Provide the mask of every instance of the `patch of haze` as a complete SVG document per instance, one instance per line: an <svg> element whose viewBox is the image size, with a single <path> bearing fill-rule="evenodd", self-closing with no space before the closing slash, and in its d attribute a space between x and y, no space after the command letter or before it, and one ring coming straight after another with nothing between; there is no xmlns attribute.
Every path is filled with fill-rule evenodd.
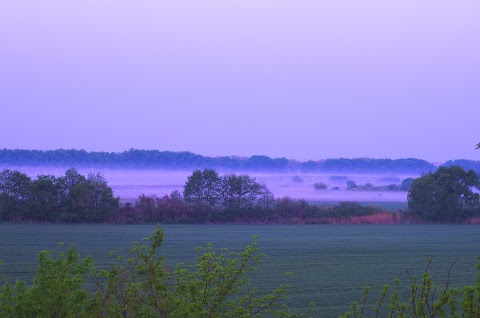
<svg viewBox="0 0 480 318"><path fill-rule="evenodd" d="M407 192L397 191L369 191L347 190L346 184L346 180L350 180L354 181L359 185L370 183L375 186L379 186L391 184L391 182L381 180L387 176L396 178L401 180L411 177L418 177L418 175L396 175L374 174L350 174L346 173L340 174L328 174L324 173L313 174L279 174L257 173L251 173L250 175L255 176L259 182L264 183L276 197L288 196L292 198L304 199L310 201L373 201L384 202L388 201L395 202L405 202L407 199ZM328 190L315 190L313 184L320 182L327 184ZM304 181L298 183L293 180L296 175ZM340 190L332 190L333 187L338 187ZM343 181L334 181L340 179Z"/></svg>
<svg viewBox="0 0 480 318"><path fill-rule="evenodd" d="M293 198L311 201L350 201L405 202L407 198L407 193L399 191L368 191L346 190L346 180L353 180L359 185L370 183L376 186L387 185L393 183L399 184L403 180L410 177L418 177L418 175L395 174L351 174L345 173L339 174L313 173L305 174L283 173L243 172L249 175L255 178L261 183L266 185L276 198L287 196ZM183 191L183 187L192 170L184 171L179 171L144 169L87 168L79 168L78 171L83 174L100 172L106 179L114 191L115 196L119 196L124 201L135 201L141 194L162 196L170 194L174 190ZM0 169L6 168L19 170L34 178L38 175L49 174L56 176L62 176L68 168L64 167L34 167L10 166L8 167L0 167ZM328 190L315 190L313 184L320 182L327 184ZM332 190L332 187L339 187L339 190Z"/></svg>

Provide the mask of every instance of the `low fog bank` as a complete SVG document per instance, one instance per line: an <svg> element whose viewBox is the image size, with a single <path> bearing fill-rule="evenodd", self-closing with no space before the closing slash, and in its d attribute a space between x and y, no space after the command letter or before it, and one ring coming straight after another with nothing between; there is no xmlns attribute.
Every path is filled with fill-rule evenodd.
<svg viewBox="0 0 480 318"><path fill-rule="evenodd" d="M260 183L265 184L276 197L288 196L292 198L305 199L309 201L352 201L405 202L407 198L407 192L401 191L369 190L347 189L347 181L353 181L358 185L364 185L368 183L376 187L387 186L391 184L400 184L405 178L415 178L419 175L391 174L324 174L261 173L249 172L245 174L255 177ZM192 174L192 170L184 171L175 171L144 169L112 169L78 168L78 172L85 175L100 172L106 179L114 191L115 195L120 197L122 201L135 201L140 194L162 196L170 193L175 190L182 191L187 178ZM6 168L23 172L34 178L39 175L49 175L62 176L69 167L37 167L15 166L0 166L0 170ZM327 190L318 190L314 188L314 183L323 183L327 185ZM221 175L227 173L219 171Z"/></svg>

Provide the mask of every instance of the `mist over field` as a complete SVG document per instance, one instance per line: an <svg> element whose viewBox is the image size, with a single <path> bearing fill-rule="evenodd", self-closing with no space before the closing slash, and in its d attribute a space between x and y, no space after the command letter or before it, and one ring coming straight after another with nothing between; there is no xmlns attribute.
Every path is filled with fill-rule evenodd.
<svg viewBox="0 0 480 318"><path fill-rule="evenodd" d="M256 178L259 182L267 186L276 198L287 196L293 198L311 201L335 201L405 202L407 198L407 192L401 191L364 191L352 189L347 190L346 181L351 180L358 185L363 185L369 183L375 186L383 186L391 184L400 184L405 178L418 177L418 175L396 174L387 174L321 173L298 174L292 173L239 172L234 172L238 174L244 173ZM162 196L170 194L174 190L182 191L187 178L192 174L193 170L178 171L145 169L134 169L78 168L79 173L86 175L99 172L104 176L114 191L114 195L120 197L122 202L133 202L142 194ZM39 175L49 175L59 176L64 174L68 167L48 167L0 166L0 170L6 168L23 172L34 178ZM327 190L316 190L313 185L320 182L327 184ZM218 171L220 175L231 173ZM331 189L338 186L337 190Z"/></svg>

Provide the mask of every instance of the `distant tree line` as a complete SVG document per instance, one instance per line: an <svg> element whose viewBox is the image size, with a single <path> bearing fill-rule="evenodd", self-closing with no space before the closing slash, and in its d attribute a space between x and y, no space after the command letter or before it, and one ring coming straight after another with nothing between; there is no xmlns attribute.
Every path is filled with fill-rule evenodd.
<svg viewBox="0 0 480 318"><path fill-rule="evenodd" d="M253 171L257 170L277 172L301 172L305 173L318 172L366 172L413 173L417 174L437 170L434 165L424 160L410 158L406 159L381 159L361 158L349 159L343 158L301 162L284 158L271 158L267 156L257 155L246 157L231 156L209 157L187 152L180 152L131 149L127 151L117 153L111 152L88 152L84 150L36 150L2 149L0 153L0 164L15 166L16 165L34 165L106 167L146 168L183 169L202 169L206 168L219 169L225 171ZM480 162L467 162L472 164L480 168Z"/></svg>

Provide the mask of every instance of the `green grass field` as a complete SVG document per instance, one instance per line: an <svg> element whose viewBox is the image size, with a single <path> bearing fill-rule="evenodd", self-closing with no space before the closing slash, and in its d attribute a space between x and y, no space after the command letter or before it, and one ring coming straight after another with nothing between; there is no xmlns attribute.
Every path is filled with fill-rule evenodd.
<svg viewBox="0 0 480 318"><path fill-rule="evenodd" d="M475 266L480 252L480 227L472 225L281 225L165 225L166 240L162 250L170 265L179 262L192 263L195 255L193 248L211 241L218 247L226 247L237 251L250 242L252 235L259 235L260 249L267 255L258 271L252 275L253 285L262 288L272 288L284 281L284 273L292 272L289 304L295 308L300 308L312 301L320 308L319 317L335 317L347 310L351 301L359 299L364 287L370 286L376 291L397 276L407 283L406 269L420 275L429 257L433 256L432 272L436 281L441 282L445 279L450 265L459 257L451 276L454 287L474 282L476 278ZM0 282L13 281L17 278L25 280L31 279L35 266L36 254L43 249L56 249L58 242L75 245L83 256L93 255L99 267L106 266L108 260L106 256L109 251L126 251L132 241L147 237L155 227L151 225L72 225L50 224L0 224L0 258L6 263L1 267Z"/></svg>

